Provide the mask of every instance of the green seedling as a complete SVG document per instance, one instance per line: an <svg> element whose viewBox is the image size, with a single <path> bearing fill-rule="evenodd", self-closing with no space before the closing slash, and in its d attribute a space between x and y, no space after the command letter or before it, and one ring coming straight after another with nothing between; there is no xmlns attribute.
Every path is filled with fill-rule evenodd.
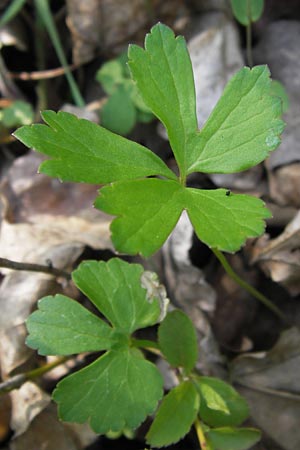
<svg viewBox="0 0 300 450"><path fill-rule="evenodd" d="M159 300L142 286L143 267L139 265L126 263L116 257L107 262L85 261L73 273L72 277L75 284L91 301L105 319L101 319L70 298L60 295L45 297L39 301L38 308L27 320L28 335L27 344L43 355L66 355L90 351L105 352L91 364L59 382L52 396L58 404L60 418L65 421L82 423L87 421L96 433L119 433L126 429L134 429L142 423L148 414L155 414L154 420L146 436L148 444L154 447L166 446L176 442L185 436L193 425L203 433L201 449L220 449L243 450L254 444L261 437L258 430L237 427L250 415L245 401L231 386L216 378L199 376L194 370L198 357L198 350L196 332L190 319L180 310L170 311L158 326L158 342L134 339L134 331L159 323L163 306ZM160 353L175 371L178 378L178 384L163 397L163 380L159 371L153 363L146 360L140 348Z"/></svg>
<svg viewBox="0 0 300 450"><path fill-rule="evenodd" d="M135 45L129 47L129 67L144 102L165 125L178 167L179 176L170 170L160 158L143 146L112 133L102 127L64 112L45 111L42 115L48 126L39 124L20 128L14 135L25 144L53 158L40 165L40 172L68 181L104 184L95 203L96 207L109 214L117 216L111 226L113 244L119 252L150 256L161 247L175 226L183 210L187 211L198 238L210 247L222 251L234 252L242 246L247 238L259 236L264 230L264 219L271 216L260 199L246 195L236 194L226 195L226 189L206 190L186 187L187 176L195 172L214 173L231 173L245 170L263 161L279 144L284 125L280 117L282 112L280 99L270 94L271 82L267 66L241 69L228 83L221 98L203 128L199 131L197 125L195 92L192 68L184 37L176 37L168 27L159 24L153 27L145 42L145 50Z"/></svg>
<svg viewBox="0 0 300 450"><path fill-rule="evenodd" d="M154 116L149 108L145 104L140 95L136 85L131 78L127 63L127 54L122 54L117 58L103 64L96 74L96 78L101 84L108 97L108 99L101 109L100 113L101 125L109 130L122 135L125 135L131 132L137 122L142 122L146 123L152 121Z"/></svg>
<svg viewBox="0 0 300 450"><path fill-rule="evenodd" d="M232 9L234 16L238 22L242 25L246 27L246 36L247 58L249 66L253 66L252 45L252 24L260 19L263 13L264 9L264 0L231 0ZM282 109L285 113L289 107L289 100L288 95L284 86L282 83L276 80L272 80L271 89L271 94L280 98L282 102Z"/></svg>
<svg viewBox="0 0 300 450"><path fill-rule="evenodd" d="M175 226L183 210L187 211L198 237L214 251L229 274L234 275L221 251L234 252L242 246L247 238L259 236L264 230L264 220L271 215L260 199L231 192L225 189L205 190L188 187L188 176L195 172L233 173L245 170L263 161L279 144L284 125L281 119L281 100L271 95L271 82L267 66L241 69L230 81L204 127L198 131L195 92L192 68L184 37L174 37L172 30L158 23L146 37L144 49L134 45L129 47L128 62L132 77L145 104L165 126L177 165L176 174L155 153L144 147L95 124L63 112L45 111L42 115L47 125L40 124L22 127L14 135L25 144L51 157L40 166L40 172L68 181L103 184L94 206L116 217L111 225L113 243L119 252L149 256L159 250ZM135 330L159 323L164 308L155 296L149 296L141 284L142 267L113 259L107 263L85 262L73 274L74 282L90 299L108 321L96 317L74 301L63 296L47 297L40 301L39 308L28 320L28 345L39 350L41 354L71 354L84 351L104 351L94 363L60 381L53 395L59 406L59 415L63 420L89 423L96 432L103 433L136 427L150 414L156 415L146 437L152 447L166 446L181 439L194 424L202 450L244 450L254 444L260 437L258 430L237 428L249 414L246 403L233 388L222 381L198 375L194 367L199 357L195 330L189 318L181 311L171 311L160 324L158 330L158 342L140 341L133 337ZM160 353L176 371L179 383L161 401L163 381L155 365L145 359L140 348Z"/></svg>

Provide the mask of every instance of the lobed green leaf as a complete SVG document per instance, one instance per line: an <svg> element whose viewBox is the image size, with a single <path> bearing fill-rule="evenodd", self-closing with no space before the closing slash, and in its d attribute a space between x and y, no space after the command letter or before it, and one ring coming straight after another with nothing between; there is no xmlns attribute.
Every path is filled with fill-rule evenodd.
<svg viewBox="0 0 300 450"><path fill-rule="evenodd" d="M150 446L159 447L166 446L175 443L184 437L189 431L197 416L199 405L199 395L196 388L191 381L185 381L174 388L164 397L153 422L146 436L147 442Z"/></svg>
<svg viewBox="0 0 300 450"><path fill-rule="evenodd" d="M215 450L246 450L251 448L256 443L261 439L261 434L258 430L250 428L242 428L238 429L226 427L221 427L223 428L212 429L207 432L209 442Z"/></svg>
<svg viewBox="0 0 300 450"><path fill-rule="evenodd" d="M141 265L135 264L130 264L117 258L113 258L107 262L87 261L81 263L78 269L73 272L72 277L78 288L85 294L116 329L128 335L132 333L137 329L146 327L156 323L160 315L160 305L158 299L153 299L151 303L147 300L147 291L141 286L141 277L144 269Z"/></svg>
<svg viewBox="0 0 300 450"><path fill-rule="evenodd" d="M82 306L77 302L65 296L57 294L55 297L49 296L42 298L38 303L38 310L29 316L26 324L29 334L26 340L26 344L30 347L38 350L40 355L68 355L83 352L104 350L111 348L113 330L109 325Z"/></svg>
<svg viewBox="0 0 300 450"><path fill-rule="evenodd" d="M222 251L234 252L238 250L249 237L256 237L260 235L264 232L265 226L264 219L271 217L271 213L265 206L264 202L257 198L248 195L231 193L225 189L209 190L203 190L191 188L187 188L185 206L192 224L199 239L212 248L216 248Z"/></svg>
<svg viewBox="0 0 300 450"><path fill-rule="evenodd" d="M161 159L148 149L132 141L128 140L84 119L80 119L69 113L63 112L43 111L42 116L48 126L40 124L22 127L14 133L15 137L28 146L53 158L42 163L40 167L40 172L67 181L85 182L95 184L107 183L117 180L126 180L153 175L160 175L172 179L176 179L175 174L165 165Z"/></svg>
<svg viewBox="0 0 300 450"><path fill-rule="evenodd" d="M181 310L174 310L167 314L165 318L160 324L158 332L158 341L162 352L172 367L183 367L189 373L194 367L197 361L198 355L197 335L193 324L189 317Z"/></svg>
<svg viewBox="0 0 300 450"><path fill-rule="evenodd" d="M219 379L211 377L203 377L196 377L197 388L198 387L201 399L199 412L202 420L207 424L214 427L221 426L236 426L241 424L249 415L249 409L247 403L244 398L240 396L236 390L230 385Z"/></svg>
<svg viewBox="0 0 300 450"><path fill-rule="evenodd" d="M195 90L191 63L185 40L182 36L175 38L173 31L165 25L159 23L151 29L151 33L147 35L145 41L145 50L135 45L131 45L128 52L129 64L133 79L137 84L142 97L146 104L165 126L167 130L169 139L177 162L180 169L184 175L186 168L186 145L190 134L196 132L197 128Z"/></svg>
<svg viewBox="0 0 300 450"><path fill-rule="evenodd" d="M97 433L106 433L110 431L120 431L126 427L134 429L150 414L154 411L163 393L163 380L156 366L144 359L139 351L127 348L120 350L110 350L90 365L60 381L53 394L53 398L58 404L59 417L65 421L81 423L88 422L93 430Z"/></svg>
<svg viewBox="0 0 300 450"><path fill-rule="evenodd" d="M252 69L246 67L240 70L229 82L216 106L201 131L194 136L190 143L189 149L188 174L196 171L210 173L232 173L245 170L263 161L280 143L280 136L285 125L280 118L282 111L280 98L270 96L271 83L269 69L265 66L257 66Z"/></svg>
<svg viewBox="0 0 300 450"><path fill-rule="evenodd" d="M146 257L150 256L161 247L175 226L183 209L182 198L184 191L180 184L169 180L165 180L150 178L151 179L137 180L117 183L103 187L100 191L100 195L95 202L95 206L105 212L112 215L119 216L111 223L112 240L116 249L122 253L133 254L140 253Z"/></svg>

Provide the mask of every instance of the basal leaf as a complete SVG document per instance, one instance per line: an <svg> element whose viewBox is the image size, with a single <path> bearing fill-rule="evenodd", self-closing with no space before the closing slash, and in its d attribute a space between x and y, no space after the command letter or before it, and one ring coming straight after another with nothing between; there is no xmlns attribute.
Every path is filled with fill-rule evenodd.
<svg viewBox="0 0 300 450"><path fill-rule="evenodd" d="M175 443L184 437L189 431L197 415L199 407L199 396L197 390L191 381L185 381L174 388L165 396L159 408L155 418L146 436L148 442L151 446L158 447L166 446Z"/></svg>
<svg viewBox="0 0 300 450"><path fill-rule="evenodd" d="M49 296L40 300L38 304L38 310L31 314L26 323L29 334L26 340L26 344L30 347L38 350L41 355L68 355L76 353L109 349L111 345L112 331L111 327L106 323L75 301L62 295L56 295L55 297Z"/></svg>
<svg viewBox="0 0 300 450"><path fill-rule="evenodd" d="M134 106L129 94L121 84L116 90L109 98L103 106L100 111L101 123L102 126L117 134L124 135L128 134L133 128L136 122L137 116L135 106Z"/></svg>
<svg viewBox="0 0 300 450"><path fill-rule="evenodd" d="M123 84L126 78L124 72L123 66L121 62L117 59L112 60L107 62L103 64L96 74L96 80L100 82L103 88L108 95L112 95L115 91L118 86Z"/></svg>
<svg viewBox="0 0 300 450"><path fill-rule="evenodd" d="M264 6L264 0L231 0L232 9L235 17L241 24L246 26L253 22L257 21L261 16L263 12Z"/></svg>
<svg viewBox="0 0 300 450"><path fill-rule="evenodd" d="M247 403L244 398L240 396L236 390L230 385L219 379L211 377L197 377L196 381L200 394L201 399L200 404L200 417L205 423L211 426L236 426L241 424L249 415L249 409Z"/></svg>
<svg viewBox="0 0 300 450"><path fill-rule="evenodd" d="M88 422L93 430L97 433L106 433L111 430L120 431L126 427L134 429L150 414L154 411L163 393L163 380L156 366L144 359L139 351L128 348L120 351L111 350L85 368L67 377L60 382L52 395L59 406L59 415L62 420L81 423Z"/></svg>
<svg viewBox="0 0 300 450"><path fill-rule="evenodd" d="M185 40L182 36L175 38L173 31L165 25L159 23L152 28L145 40L145 50L135 45L130 46L128 54L130 70L135 81L146 104L162 122L167 130L170 142L180 170L185 174L186 164L186 145L190 134L195 133L197 126L195 92L191 62L186 46Z"/></svg>
<svg viewBox="0 0 300 450"><path fill-rule="evenodd" d="M261 439L261 434L258 430L250 428L242 428L238 429L226 427L222 427L224 428L212 429L206 433L208 437L210 442L215 450L246 450L252 448L253 445Z"/></svg>
<svg viewBox="0 0 300 450"><path fill-rule="evenodd" d="M186 208L192 224L199 239L206 243L209 247L231 252L237 251L248 237L256 237L262 234L265 228L264 219L272 216L261 200L257 198L242 194L234 194L224 189L210 190L203 190L191 188L186 188Z"/></svg>
<svg viewBox="0 0 300 450"><path fill-rule="evenodd" d="M73 272L72 276L75 283L78 287L94 304L99 310L110 322L115 328L128 334L129 335L137 329L152 325L157 322L160 315L160 305L158 299L153 299L151 303L147 300L147 291L141 286L141 277L143 273L143 266L136 264L130 264L117 258L113 258L107 262L87 261L82 263L77 270Z"/></svg>
<svg viewBox="0 0 300 450"><path fill-rule="evenodd" d="M221 97L202 130L194 136L190 143L188 167L188 174L197 171L211 173L232 173L245 170L263 161L280 143L280 135L285 125L280 118L281 114L281 103L279 98L270 96L271 81L269 77L269 69L265 66L257 66L250 70L246 67L242 69L229 81Z"/></svg>
<svg viewBox="0 0 300 450"><path fill-rule="evenodd" d="M67 181L85 182L94 184L107 183L117 180L125 180L152 175L160 175L176 180L175 174L164 164L162 160L151 151L140 145L115 134L104 128L84 119L79 119L70 113L46 111L41 115L48 126L40 124L22 127L15 132L15 136L27 146L32 148L53 158L42 163L40 167L40 172Z"/></svg>
<svg viewBox="0 0 300 450"><path fill-rule="evenodd" d="M174 310L167 314L165 318L159 326L158 335L159 344L162 352L170 364L174 367L184 367L188 372L193 369L197 361L198 355L198 349L196 332L193 324L189 317L183 312L179 310Z"/></svg>
<svg viewBox="0 0 300 450"><path fill-rule="evenodd" d="M180 184L172 181L150 178L151 179L138 180L116 183L105 187L100 190L100 195L95 202L95 206L105 212L112 215L119 216L111 223L112 240L117 250L124 253L131 254L141 253L144 256L148 257L161 247L173 229L177 222L184 207L182 202L184 190Z"/></svg>

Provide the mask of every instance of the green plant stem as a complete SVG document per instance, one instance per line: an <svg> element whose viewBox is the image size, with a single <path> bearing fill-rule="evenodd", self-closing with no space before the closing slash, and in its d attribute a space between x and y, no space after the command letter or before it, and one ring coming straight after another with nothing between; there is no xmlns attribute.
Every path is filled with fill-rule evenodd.
<svg viewBox="0 0 300 450"><path fill-rule="evenodd" d="M15 17L23 7L26 1L27 0L13 0L3 13L0 19L0 27L4 26L5 25Z"/></svg>
<svg viewBox="0 0 300 450"><path fill-rule="evenodd" d="M211 447L211 446L207 441L205 437L204 431L203 431L200 420L197 418L194 423L194 426L196 431L200 446L201 450L213 450Z"/></svg>
<svg viewBox="0 0 300 450"><path fill-rule="evenodd" d="M15 389L19 388L27 381L32 380L39 377L48 372L67 361L71 357L63 357L57 359L54 361L36 369L20 374L15 375L1 383L0 384L0 396Z"/></svg>
<svg viewBox="0 0 300 450"><path fill-rule="evenodd" d="M290 325L289 321L277 306L273 304L273 302L260 292L244 280L238 276L229 263L223 253L216 249L211 249L217 258L220 262L227 274L239 285L248 292L254 297L262 303L270 310L279 318L284 322Z"/></svg>
<svg viewBox="0 0 300 450"><path fill-rule="evenodd" d="M42 21L51 39L53 45L57 54L59 60L61 64L65 70L65 75L69 84L72 96L75 103L79 108L85 106L85 103L78 87L72 73L71 72L66 58L63 50L57 30L53 19L48 0L35 0L35 4L36 10Z"/></svg>
<svg viewBox="0 0 300 450"><path fill-rule="evenodd" d="M162 356L158 343L150 340L138 339L132 338L131 341L134 347L138 348L142 348L153 353L157 355Z"/></svg>
<svg viewBox="0 0 300 450"><path fill-rule="evenodd" d="M55 268L50 265L49 266L39 265L41 264L28 263L18 262L6 259L7 258L0 258L0 268L7 268L15 270L27 271L47 273L48 274L53 275L57 277L62 277L67 279L71 279L71 274L63 270Z"/></svg>
<svg viewBox="0 0 300 450"><path fill-rule="evenodd" d="M37 14L35 20L35 34L37 38L35 40L35 49L37 65L39 71L44 70L46 66L45 61L45 50L44 46L45 28L44 28L39 14ZM38 81L36 91L38 100L37 102L36 115L39 114L36 118L37 122L39 119L40 111L47 109L48 100L47 96L48 84L47 80L42 79Z"/></svg>
<svg viewBox="0 0 300 450"><path fill-rule="evenodd" d="M247 59L247 63L250 68L254 67L253 66L252 44L252 26L251 21L246 27L246 45Z"/></svg>
<svg viewBox="0 0 300 450"><path fill-rule="evenodd" d="M246 27L246 45L247 59L247 63L250 68L254 67L253 66L252 44L252 33L251 14L251 7L250 0L247 0L247 4L248 18L249 22L247 26Z"/></svg>

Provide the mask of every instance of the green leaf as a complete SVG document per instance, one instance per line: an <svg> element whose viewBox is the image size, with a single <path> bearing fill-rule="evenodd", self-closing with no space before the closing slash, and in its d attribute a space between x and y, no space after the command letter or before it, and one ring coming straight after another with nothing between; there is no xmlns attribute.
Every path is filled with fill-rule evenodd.
<svg viewBox="0 0 300 450"><path fill-rule="evenodd" d="M236 426L242 423L249 415L249 409L247 403L244 398L240 396L236 390L230 385L219 379L211 377L197 377L196 381L198 386L201 398L200 405L200 417L205 423L211 426Z"/></svg>
<svg viewBox="0 0 300 450"><path fill-rule="evenodd" d="M151 303L147 300L147 291L141 285L141 277L143 273L143 266L136 264L129 264L117 258L113 258L107 262L86 261L81 264L78 269L73 272L72 277L77 286L93 303L115 328L125 333L130 334L137 329L146 327L156 323L160 315L160 305L158 299L153 299Z"/></svg>
<svg viewBox="0 0 300 450"><path fill-rule="evenodd" d="M264 0L231 0L231 4L234 16L241 24L246 26L253 22L258 21L261 16L263 12L264 6Z"/></svg>
<svg viewBox="0 0 300 450"><path fill-rule="evenodd" d="M206 432L209 439L209 442L213 445L215 450L245 450L249 449L257 442L261 439L261 434L258 430L249 428L243 428L237 429L226 427L215 429Z"/></svg>
<svg viewBox="0 0 300 450"><path fill-rule="evenodd" d="M282 113L286 112L289 108L289 98L286 90L284 86L280 81L276 80L272 80L271 87L271 95L277 97L281 98L282 108Z"/></svg>
<svg viewBox="0 0 300 450"><path fill-rule="evenodd" d="M38 303L38 310L30 315L26 323L29 334L26 340L26 344L30 347L39 350L39 354L44 355L68 355L76 353L109 349L112 341L112 330L109 325L75 301L62 295L57 295L54 297L50 296L42 298Z"/></svg>
<svg viewBox="0 0 300 450"><path fill-rule="evenodd" d="M191 371L194 367L197 361L198 355L198 349L196 332L193 324L189 317L180 310L175 310L170 312L159 326L158 335L159 344L162 352L170 364L174 367L184 367L187 372Z"/></svg>
<svg viewBox="0 0 300 450"><path fill-rule="evenodd" d="M22 125L27 125L32 123L34 116L34 112L32 108L31 104L20 100L17 100L9 106L5 108L1 111L1 122L5 128L11 128Z"/></svg>
<svg viewBox="0 0 300 450"><path fill-rule="evenodd" d="M210 190L203 190L191 188L184 188L177 182L155 179L147 179L116 183L100 189L100 195L95 203L96 207L109 214L119 216L111 223L112 240L116 249L121 252L129 254L141 253L145 257L150 256L161 247L175 226L183 209L186 209L198 237L210 247L225 251L233 252L239 249L248 237L255 237L260 235L264 232L265 226L264 219L272 216L261 200L247 195L232 193L228 196L226 189Z"/></svg>
<svg viewBox="0 0 300 450"><path fill-rule="evenodd" d="M40 172L68 181L86 182L96 184L107 183L117 180L132 179L152 175L160 175L176 180L175 174L164 164L162 160L151 151L140 145L115 134L85 119L79 119L71 114L64 112L45 111L42 115L44 120L49 126L39 124L23 127L17 130L13 135L27 146L54 158L43 163L40 167Z"/></svg>
<svg viewBox="0 0 300 450"><path fill-rule="evenodd" d="M102 66L98 71L96 75L96 80L100 82L103 88L108 95L112 95L115 91L117 87L123 83L126 78L124 74L123 66L119 60L116 59L109 61L102 65Z"/></svg>
<svg viewBox="0 0 300 450"><path fill-rule="evenodd" d="M166 127L171 145L180 170L185 174L186 164L186 147L189 135L195 133L197 128L196 107L195 92L191 62L184 38L182 36L175 38L173 31L165 25L159 23L152 28L145 40L145 50L132 44L128 50L129 66L133 77L146 104Z"/></svg>
<svg viewBox="0 0 300 450"><path fill-rule="evenodd" d="M248 195L229 193L225 189L209 190L203 190L191 188L187 188L186 202L185 204L189 217L199 239L212 248L216 248L222 251L234 252L238 250L248 237L256 237L262 234L265 228L265 224L263 219L271 217L271 213L260 199Z"/></svg>
<svg viewBox="0 0 300 450"><path fill-rule="evenodd" d="M232 173L245 170L263 161L280 143L280 134L283 130L285 124L280 120L281 112L281 103L279 98L270 96L271 83L269 69L265 66L257 66L250 70L246 67L242 69L229 81L221 97L202 130L194 136L190 143L189 148L188 173L197 171L209 173Z"/></svg>
<svg viewBox="0 0 300 450"><path fill-rule="evenodd" d="M139 351L127 348L121 351L110 351L85 368L67 377L60 382L52 395L59 406L59 416L62 420L81 423L88 422L93 430L97 433L106 433L111 430L120 431L126 427L134 429L150 414L154 411L163 393L163 380L156 366L144 359Z"/></svg>
<svg viewBox="0 0 300 450"><path fill-rule="evenodd" d="M184 437L189 431L197 415L199 407L199 396L197 390L191 381L184 381L176 387L171 390L164 398L159 408L155 418L146 436L148 444L155 447L160 447L169 445L175 443Z"/></svg>
<svg viewBox="0 0 300 450"><path fill-rule="evenodd" d="M100 113L101 121L101 125L106 128L113 132L121 135L125 135L129 133L133 128L136 122L136 110L128 93L126 89L121 85L109 98L108 100L101 109Z"/></svg>
<svg viewBox="0 0 300 450"><path fill-rule="evenodd" d="M100 195L95 202L95 206L105 212L112 215L120 216L112 222L111 227L113 243L118 251L129 254L141 253L143 256L147 257L151 255L161 247L173 229L177 222L183 209L182 198L184 191L180 184L176 182L151 178L149 179L115 183L100 190Z"/></svg>

